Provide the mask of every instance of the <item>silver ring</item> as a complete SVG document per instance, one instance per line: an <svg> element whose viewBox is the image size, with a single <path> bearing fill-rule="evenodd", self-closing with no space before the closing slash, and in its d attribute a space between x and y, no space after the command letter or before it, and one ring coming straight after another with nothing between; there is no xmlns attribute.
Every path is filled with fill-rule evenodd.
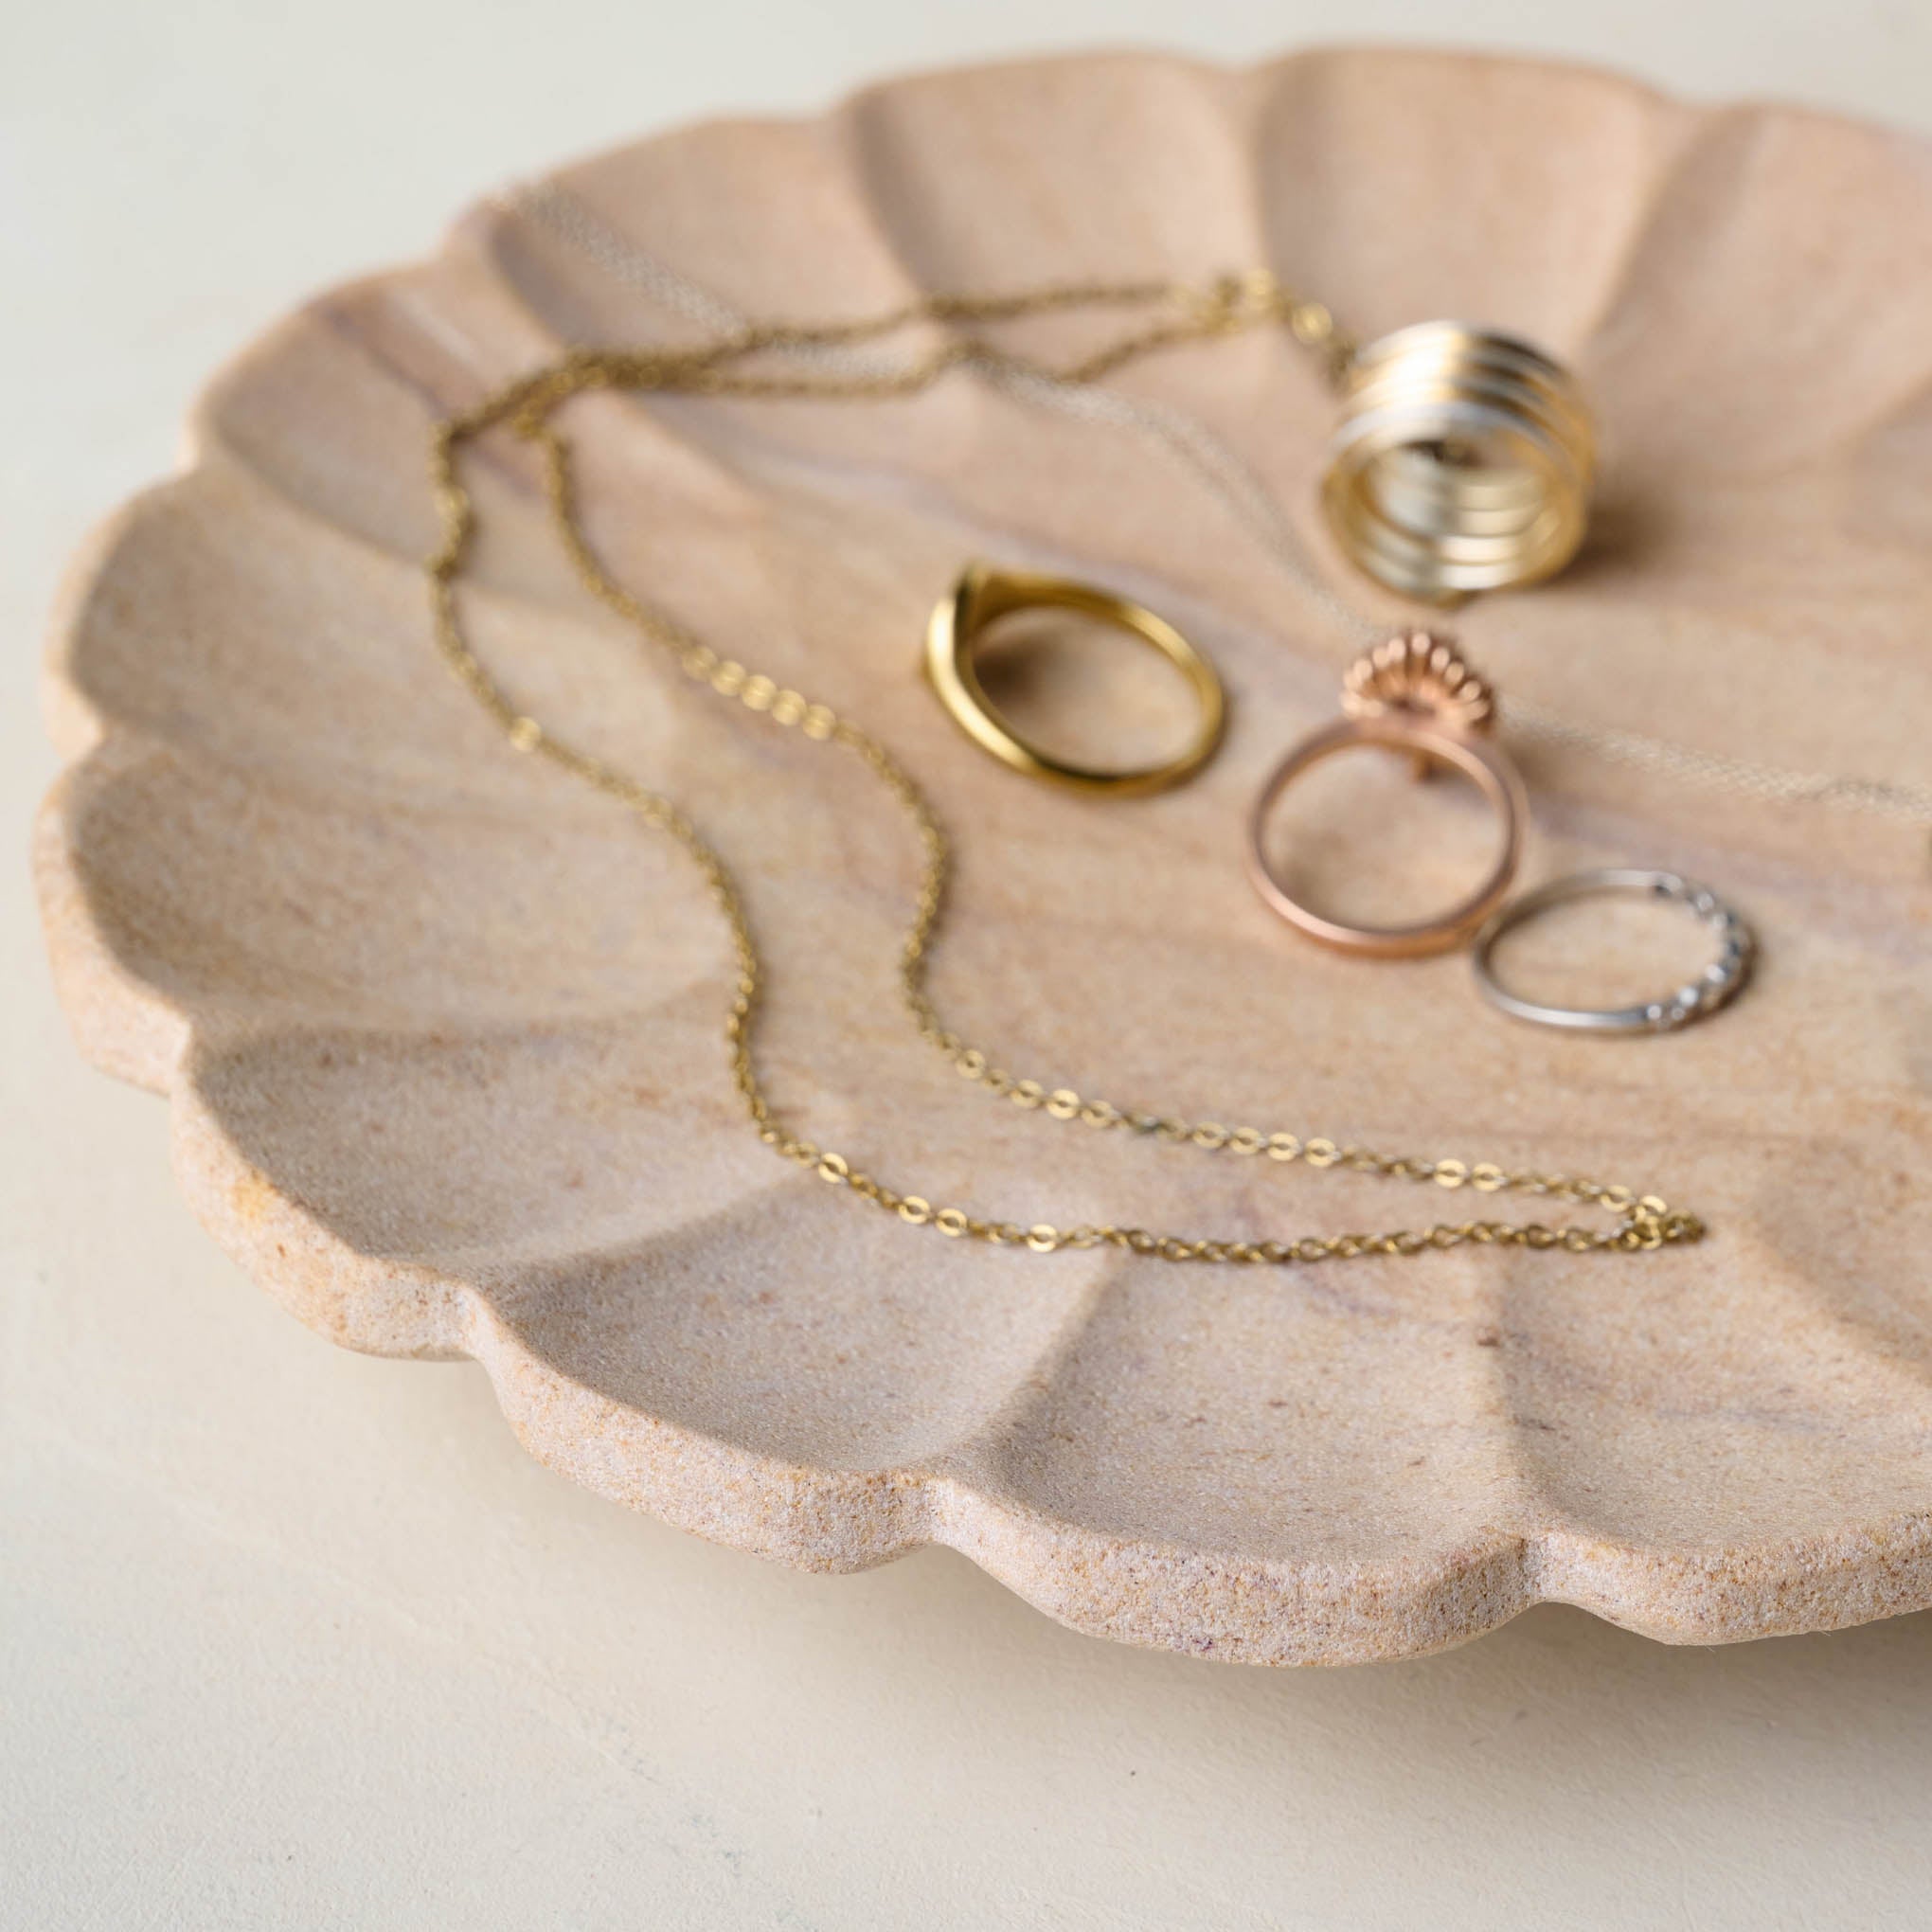
<svg viewBox="0 0 1932 1932"><path fill-rule="evenodd" d="M1619 1033L1671 1031L1719 1010L1738 993L1749 973L1757 943L1744 919L1708 889L1672 872L1605 867L1563 877L1530 891L1499 910L1483 927L1474 942L1473 962L1477 984L1488 1001L1513 1017L1535 1024L1583 1031ZM1698 978L1682 986L1667 999L1615 1009L1580 1009L1543 1005L1506 991L1494 973L1491 957L1496 943L1506 933L1553 906L1581 897L1623 892L1684 906L1719 935L1720 954Z"/></svg>

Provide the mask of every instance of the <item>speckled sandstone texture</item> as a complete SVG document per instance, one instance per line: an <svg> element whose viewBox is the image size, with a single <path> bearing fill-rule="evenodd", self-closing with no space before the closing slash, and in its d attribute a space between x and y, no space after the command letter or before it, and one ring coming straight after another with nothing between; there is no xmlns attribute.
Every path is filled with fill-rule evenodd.
<svg viewBox="0 0 1932 1932"><path fill-rule="evenodd" d="M599 402L576 408L591 528L617 570L719 645L867 722L921 773L963 848L957 907L935 974L947 1014L1012 1066L1129 1102L1426 1154L1553 1166L1655 1188L1709 1217L1705 1245L1636 1259L1477 1252L1267 1271L993 1251L906 1229L773 1158L743 1128L723 1071L724 934L689 868L605 803L507 749L432 653L419 564L436 531L422 467L429 421L570 342L688 338L694 324L524 215L472 214L438 259L323 296L234 363L197 409L185 472L130 505L78 561L57 622L50 715L70 767L41 822L36 863L63 993L95 1062L170 1096L180 1178L216 1238L309 1324L353 1348L479 1359L531 1453L601 1493L791 1564L845 1570L940 1539L1065 1622L1117 1638L1258 1662L1353 1661L1431 1650L1554 1598L1669 1640L1708 1641L1842 1624L1932 1603L1931 893L1923 830L1750 800L1519 743L1538 811L1527 877L1604 861L1669 864L1711 880L1757 923L1763 964L1733 1011L1672 1040L1588 1041L1511 1026L1477 1003L1462 958L1372 966L1315 952L1268 918L1241 878L1240 814L1281 746L1329 716L1347 639L1222 501L1133 430L1068 420L964 377L916 402L843 407ZM1456 628L1510 701L1716 753L1878 778L1932 778L1932 156L1904 138L1791 112L1690 110L1593 73L1383 51L1304 56L1251 74L1113 56L896 81L815 122L741 122L664 135L560 176L596 218L749 313L860 313L919 290L1273 264L1366 334L1440 313L1512 326L1577 362L1601 402L1610 454L1593 546L1558 584L1464 612ZM1272 1235L1396 1225L1509 1205L1095 1135L969 1089L910 1033L891 993L916 856L905 824L853 763L701 696L586 601L558 563L523 451L492 447L474 464L485 530L467 603L478 646L534 708L682 800L741 874L773 970L764 1064L787 1113L893 1185L1004 1216ZM915 674L924 613L968 554L1089 574L1154 604L1215 653L1235 699L1225 750L1190 788L1132 805L1052 796L994 768L952 730ZM1176 352L1118 378L1120 391L1191 412L1240 451L1320 553L1311 508L1329 403L1291 343L1253 338ZM1473 862L1482 825L1461 795L1368 767L1305 805L1329 883L1368 905ZM1588 999L1669 990L1695 939L1603 909L1525 938L1519 968ZM1014 331L1042 352L1088 339L1064 322Z"/></svg>

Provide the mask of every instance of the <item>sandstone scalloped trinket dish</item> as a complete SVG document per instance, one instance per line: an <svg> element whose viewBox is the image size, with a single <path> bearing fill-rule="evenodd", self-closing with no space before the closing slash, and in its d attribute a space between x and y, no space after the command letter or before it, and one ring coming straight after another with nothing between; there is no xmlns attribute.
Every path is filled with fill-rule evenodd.
<svg viewBox="0 0 1932 1932"><path fill-rule="evenodd" d="M1638 858L1725 882L1768 939L1758 981L1724 1023L1634 1046L1514 1029L1478 1008L1458 957L1380 970L1301 948L1245 892L1234 827L1279 747L1330 707L1338 651L1317 612L1198 477L1104 424L1051 417L969 377L892 404L586 402L577 418L591 529L626 581L854 712L920 771L963 844L958 906L934 975L945 1005L1020 1061L1187 1110L1637 1179L1699 1207L1712 1238L1641 1261L1478 1251L1306 1270L1180 1269L1111 1254L970 1252L861 1211L756 1144L728 1095L717 1035L728 953L700 885L607 804L510 752L435 658L419 566L436 535L423 462L431 421L572 342L668 339L703 325L689 290L750 314L862 314L921 290L1273 265L1367 336L1426 314L1479 315L1547 344L1585 376L1607 431L1601 503L1584 557L1551 586L1470 608L1458 626L1487 671L1544 709L1718 756L1923 782L1932 686L1932 165L1912 140L1801 112L1692 109L1597 72L1391 50L1315 52L1245 73L1138 55L1067 59L891 81L820 119L696 126L555 176L557 223L503 199L473 209L433 259L320 295L219 373L195 411L187 467L112 518L74 565L55 627L49 715L67 767L38 826L36 868L61 993L93 1062L169 1097L180 1181L218 1242L309 1325L354 1349L477 1360L530 1452L597 1491L731 1545L830 1572L945 1542L1068 1624L1121 1640L1269 1664L1394 1658L1449 1645L1551 1599L1671 1641L1830 1628L1932 1602L1932 903L1922 837L1847 815L1699 791L1631 765L1535 754L1540 870ZM1328 1231L1390 1222L1389 1186L1074 1132L952 1080L892 1008L893 950L916 856L857 775L696 701L580 594L551 542L533 472L510 451L476 464L484 536L464 596L477 647L548 712L684 803L740 871L775 969L765 1063L794 1115L894 1166L1049 1217ZM1212 649L1238 698L1226 748L1200 781L1133 810L1037 794L963 744L916 677L922 616L969 553L1080 571L1160 608ZM1292 343L1253 338L1181 350L1119 375L1121 391L1196 417L1239 451L1316 551L1325 395ZM1618 924L1548 934L1540 971L1616 979L1648 940ZM1337 857L1375 886L1376 848L1342 834Z"/></svg>

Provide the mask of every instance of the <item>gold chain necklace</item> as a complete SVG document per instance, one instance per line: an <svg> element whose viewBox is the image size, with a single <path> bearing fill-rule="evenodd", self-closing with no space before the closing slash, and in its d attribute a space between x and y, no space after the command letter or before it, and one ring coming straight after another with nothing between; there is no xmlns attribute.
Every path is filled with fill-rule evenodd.
<svg viewBox="0 0 1932 1932"><path fill-rule="evenodd" d="M438 652L519 752L541 756L635 814L684 850L704 878L732 937L738 973L724 1031L733 1082L760 1139L788 1159L911 1225L1041 1253L1105 1245L1173 1261L1279 1264L1367 1255L1411 1255L1472 1243L1585 1252L1647 1250L1701 1238L1700 1219L1627 1187L1481 1162L1388 1155L1336 1140L1133 1109L1011 1073L944 1023L926 990L926 965L944 906L949 868L948 840L922 792L886 747L849 719L715 651L613 580L594 553L576 510L570 447L552 420L568 400L599 391L826 400L910 396L962 366L1080 386L1156 349L1270 323L1285 326L1335 373L1351 348L1323 306L1297 296L1264 273L1198 286L1165 282L1071 285L1005 296L934 295L859 321L811 326L748 325L694 349L576 352L508 385L435 430L431 469L444 536L426 564ZM964 1078L1020 1107L1101 1130L1122 1129L1206 1151L1490 1192L1511 1190L1597 1207L1618 1217L1609 1227L1474 1220L1383 1233L1263 1241L1183 1235L1127 1225L1024 1225L891 1188L841 1154L795 1133L772 1108L757 1071L752 1045L763 975L742 899L724 862L677 805L558 735L514 701L470 647L457 617L456 588L476 519L457 461L465 443L505 426L540 450L556 529L584 586L707 689L781 726L853 754L886 787L915 825L923 857L916 911L900 947L900 991L917 1029ZM1156 308L1161 313L1068 366L1044 370L974 334L956 335L897 369L801 373L740 367L774 353L835 349L924 323L984 324L1070 308Z"/></svg>

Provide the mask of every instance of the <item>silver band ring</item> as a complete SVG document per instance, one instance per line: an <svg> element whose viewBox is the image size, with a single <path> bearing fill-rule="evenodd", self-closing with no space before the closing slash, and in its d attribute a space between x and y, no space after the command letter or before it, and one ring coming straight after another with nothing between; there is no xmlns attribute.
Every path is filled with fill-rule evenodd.
<svg viewBox="0 0 1932 1932"><path fill-rule="evenodd" d="M1478 987L1491 1003L1512 1016L1530 1023L1574 1030L1608 1033L1672 1031L1719 1010L1738 993L1749 973L1757 945L1743 918L1708 889L1670 871L1606 867L1562 877L1528 892L1494 914L1476 938L1472 960ZM1494 973L1492 956L1496 943L1511 930L1561 903L1601 894L1630 894L1683 906L1719 935L1719 957L1694 980L1687 983L1666 999L1614 1009L1583 1009L1543 1005L1505 990Z"/></svg>

